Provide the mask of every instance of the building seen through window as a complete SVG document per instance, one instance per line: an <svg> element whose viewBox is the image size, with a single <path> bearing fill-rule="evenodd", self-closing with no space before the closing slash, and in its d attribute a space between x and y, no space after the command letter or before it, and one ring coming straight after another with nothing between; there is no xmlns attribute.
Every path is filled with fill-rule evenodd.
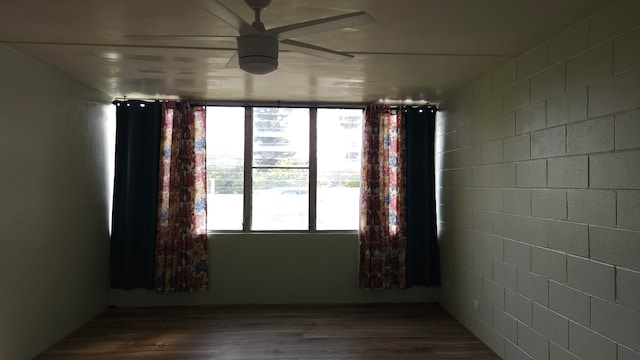
<svg viewBox="0 0 640 360"><path fill-rule="evenodd" d="M290 230L357 230L359 213L360 160L363 113L361 109L297 108L267 107L209 107L207 117L208 230L265 231Z"/></svg>

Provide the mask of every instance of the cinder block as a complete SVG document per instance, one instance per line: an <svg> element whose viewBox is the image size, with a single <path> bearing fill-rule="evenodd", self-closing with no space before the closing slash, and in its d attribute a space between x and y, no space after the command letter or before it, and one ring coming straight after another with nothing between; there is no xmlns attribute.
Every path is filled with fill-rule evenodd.
<svg viewBox="0 0 640 360"><path fill-rule="evenodd" d="M494 91L498 91L504 88L513 84L516 82L517 74L516 68L517 60L515 59L503 65L497 69L493 73L493 85Z"/></svg>
<svg viewBox="0 0 640 360"><path fill-rule="evenodd" d="M444 153L440 152L435 155L435 170L437 170L437 171L445 169L444 166Z"/></svg>
<svg viewBox="0 0 640 360"><path fill-rule="evenodd" d="M589 226L590 252L590 258L607 263L624 267L635 270L640 270L640 232L614 229L594 226Z"/></svg>
<svg viewBox="0 0 640 360"><path fill-rule="evenodd" d="M491 187L491 166L481 166L477 167L474 167L472 171L472 182L474 187L481 187L479 188L487 187Z"/></svg>
<svg viewBox="0 0 640 360"><path fill-rule="evenodd" d="M531 190L518 190L504 190L503 195L504 200L504 204L503 208L506 213L521 215L531 215Z"/></svg>
<svg viewBox="0 0 640 360"><path fill-rule="evenodd" d="M482 251L483 255L491 259L497 259L502 260L504 257L504 250L503 239L499 237L487 234L482 234Z"/></svg>
<svg viewBox="0 0 640 360"><path fill-rule="evenodd" d="M505 292L505 308L506 312L527 325L532 326L532 311L533 301L521 295L516 292L511 291L507 289Z"/></svg>
<svg viewBox="0 0 640 360"><path fill-rule="evenodd" d="M531 156L531 146L530 135L526 133L526 135L511 137L504 140L504 161L510 161L529 160Z"/></svg>
<svg viewBox="0 0 640 360"><path fill-rule="evenodd" d="M509 289L516 290L517 286L517 267L513 266L499 260L493 259L493 280L497 283Z"/></svg>
<svg viewBox="0 0 640 360"><path fill-rule="evenodd" d="M633 69L633 68L640 67L640 30L637 29L628 33L615 40L614 45L614 71L616 74Z"/></svg>
<svg viewBox="0 0 640 360"><path fill-rule="evenodd" d="M451 170L449 175L450 177L447 182L443 184L444 186L457 187L461 188L464 187L471 187L473 183L473 168L462 168L458 169Z"/></svg>
<svg viewBox="0 0 640 360"><path fill-rule="evenodd" d="M539 160L535 160L520 162L516 163L516 183L518 188L526 188L547 187L547 162L544 158Z"/></svg>
<svg viewBox="0 0 640 360"><path fill-rule="evenodd" d="M596 83L589 86L589 116L593 118L614 113L628 111L640 107L640 69L623 73L608 79Z"/></svg>
<svg viewBox="0 0 640 360"><path fill-rule="evenodd" d="M614 150L614 119L613 116L578 123L567 126L567 154L581 154L610 151Z"/></svg>
<svg viewBox="0 0 640 360"><path fill-rule="evenodd" d="M516 345L506 340L505 345L505 359L514 360L533 360L530 356Z"/></svg>
<svg viewBox="0 0 640 360"><path fill-rule="evenodd" d="M493 211L503 211L503 190L495 189L482 189L482 209Z"/></svg>
<svg viewBox="0 0 640 360"><path fill-rule="evenodd" d="M570 322L569 327L569 350L583 360L593 360L616 359L617 352L615 343L601 335L581 325L574 322Z"/></svg>
<svg viewBox="0 0 640 360"><path fill-rule="evenodd" d="M575 156L573 157L565 157L548 159L548 169L549 175L548 182L548 186L554 188L588 188L589 161L587 156Z"/></svg>
<svg viewBox="0 0 640 360"><path fill-rule="evenodd" d="M566 191L564 190L544 189L546 190L532 190L532 215L538 217L565 220L567 216L567 202Z"/></svg>
<svg viewBox="0 0 640 360"><path fill-rule="evenodd" d="M491 324L493 316L492 313L493 313L493 309L494 307L489 303L483 299L481 299L479 312L481 321L487 323L487 324Z"/></svg>
<svg viewBox="0 0 640 360"><path fill-rule="evenodd" d="M473 137L473 125L469 126L467 126L463 128L456 130L457 137L456 139L457 143L457 147L463 147L472 145L475 143Z"/></svg>
<svg viewBox="0 0 640 360"><path fill-rule="evenodd" d="M530 80L524 80L504 90L503 95L503 111L514 111L518 109L522 108L526 106L530 103Z"/></svg>
<svg viewBox="0 0 640 360"><path fill-rule="evenodd" d="M531 105L516 111L516 134L524 134L546 128L547 122L546 123L547 111L546 102L542 101Z"/></svg>
<svg viewBox="0 0 640 360"><path fill-rule="evenodd" d="M456 194L462 194L461 204L467 207L475 209L479 209L481 206L481 189L470 188L466 188L459 192L459 189L456 189Z"/></svg>
<svg viewBox="0 0 640 360"><path fill-rule="evenodd" d="M452 208L453 215L449 217L451 223L466 228L470 229L474 228L475 224L475 220L474 213L473 209L467 208Z"/></svg>
<svg viewBox="0 0 640 360"><path fill-rule="evenodd" d="M599 299L595 297L591 299L592 311L592 315L591 328L595 331L616 341L636 351L640 351L640 313L627 309L604 300Z"/></svg>
<svg viewBox="0 0 640 360"><path fill-rule="evenodd" d="M634 111L616 115L615 118L615 144L616 150L635 149L640 147L640 110ZM505 145L505 155L507 149Z"/></svg>
<svg viewBox="0 0 640 360"><path fill-rule="evenodd" d="M593 261L582 257L568 256L567 283L570 287L577 289L606 300L615 301L616 283L616 271L614 267L610 265Z"/></svg>
<svg viewBox="0 0 640 360"><path fill-rule="evenodd" d="M638 20L637 15L640 11L640 4L634 0L619 0L611 3L593 14L590 18L590 30L589 35L591 47L605 41L609 40L638 25Z"/></svg>
<svg viewBox="0 0 640 360"><path fill-rule="evenodd" d="M532 247L532 271L537 274L562 282L566 282L566 265L567 263L566 254L556 251L548 249L536 247Z"/></svg>
<svg viewBox="0 0 640 360"><path fill-rule="evenodd" d="M567 70L567 90L571 90L583 86L591 84L609 77L613 74L613 45L610 41L591 49L578 56L567 61L566 72Z"/></svg>
<svg viewBox="0 0 640 360"><path fill-rule="evenodd" d="M467 167L474 166L482 164L482 156L481 145L473 145L459 150L458 154L458 158L456 159L457 167Z"/></svg>
<svg viewBox="0 0 640 360"><path fill-rule="evenodd" d="M616 284L617 292L617 302L621 305L636 311L640 313L640 272L633 271L622 268L617 268Z"/></svg>
<svg viewBox="0 0 640 360"><path fill-rule="evenodd" d="M564 126L539 131L531 134L531 158L544 158L564 155L566 151L566 130Z"/></svg>
<svg viewBox="0 0 640 360"><path fill-rule="evenodd" d="M515 135L515 112L508 112L489 119L480 123L473 124L473 133L474 141L479 142L484 142L499 139L510 137Z"/></svg>
<svg viewBox="0 0 640 360"><path fill-rule="evenodd" d="M508 188L514 188L516 185L516 168L515 163L505 163L503 164L492 165L491 168L492 175L491 182L491 187Z"/></svg>
<svg viewBox="0 0 640 360"><path fill-rule="evenodd" d="M590 310L590 298L588 294L568 287L555 281L549 281L549 308L572 320L589 327L591 311Z"/></svg>
<svg viewBox="0 0 640 360"><path fill-rule="evenodd" d="M590 187L597 189L640 189L640 151L631 151L629 152L621 152L591 155L589 158L589 173Z"/></svg>
<svg viewBox="0 0 640 360"><path fill-rule="evenodd" d="M568 190L567 194L568 202L568 219L572 221L604 226L610 226L614 227L616 224L616 194L614 191L592 190Z"/></svg>
<svg viewBox="0 0 640 360"><path fill-rule="evenodd" d="M554 342L565 348L568 347L568 339L569 333L568 329L569 323L568 319L538 304L533 304L533 329L534 329Z"/></svg>
<svg viewBox="0 0 640 360"><path fill-rule="evenodd" d="M482 297L483 291L483 279L482 275L473 271L467 271L466 274L471 284L471 290L474 295L478 297Z"/></svg>
<svg viewBox="0 0 640 360"><path fill-rule="evenodd" d="M493 325L494 329L498 331L502 336L509 340L513 342L517 342L517 320L509 315L503 311L499 309L494 309L493 314Z"/></svg>
<svg viewBox="0 0 640 360"><path fill-rule="evenodd" d="M483 334L482 338L489 348L495 352L499 357L504 357L504 346L505 340L503 336L494 329L489 326L485 324L483 330Z"/></svg>
<svg viewBox="0 0 640 360"><path fill-rule="evenodd" d="M552 249L580 256L587 257L589 256L589 246L588 225L561 221L550 221L548 224L549 247Z"/></svg>
<svg viewBox="0 0 640 360"><path fill-rule="evenodd" d="M477 99L481 99L490 94L493 90L493 80L491 75L487 74L473 83L472 86L472 96Z"/></svg>
<svg viewBox="0 0 640 360"><path fill-rule="evenodd" d="M549 343L548 339L528 326L522 323L518 323L518 345L535 359L538 360L549 360Z"/></svg>
<svg viewBox="0 0 640 360"><path fill-rule="evenodd" d="M494 214L486 211L474 210L473 213L473 228L479 231L487 233L493 233L494 218Z"/></svg>
<svg viewBox="0 0 640 360"><path fill-rule="evenodd" d="M553 65L559 62L563 61L588 49L588 20L585 19L570 27L552 38L549 42L549 64Z"/></svg>
<svg viewBox="0 0 640 360"><path fill-rule="evenodd" d="M496 216L494 224L494 233L499 236L509 239L516 240L530 244L544 247L548 247L548 241L547 220L529 217L504 214Z"/></svg>
<svg viewBox="0 0 640 360"><path fill-rule="evenodd" d="M443 142L444 147L443 145L444 150L452 150L458 147L456 143L457 139L458 139L458 135L457 131L452 131L452 132L445 134L443 138L442 136Z"/></svg>
<svg viewBox="0 0 640 360"><path fill-rule="evenodd" d="M504 259L506 262L516 266L521 269L528 271L532 270L531 269L531 246L523 243L507 239L504 239Z"/></svg>
<svg viewBox="0 0 640 360"><path fill-rule="evenodd" d="M482 143L482 149L481 153L482 157L482 164L493 164L502 162L504 157L503 154L503 140L497 140L492 142Z"/></svg>
<svg viewBox="0 0 640 360"><path fill-rule="evenodd" d="M487 120L491 119L501 114L503 110L503 98L502 93L493 93L483 98L482 105L482 119Z"/></svg>
<svg viewBox="0 0 640 360"><path fill-rule="evenodd" d="M637 352L630 349L624 346L619 344L618 347L618 360L640 360L640 352Z"/></svg>
<svg viewBox="0 0 640 360"><path fill-rule="evenodd" d="M482 275L483 277L492 278L492 268L487 268L486 263L492 264L491 259L488 258L479 253L474 252L472 256L473 258L472 270Z"/></svg>
<svg viewBox="0 0 640 360"><path fill-rule="evenodd" d="M436 136L441 136L448 132L453 130L446 128L450 125L448 120L450 115L453 111L451 102L449 103L443 104L440 106L440 110L436 114L436 131L435 129Z"/></svg>
<svg viewBox="0 0 640 360"><path fill-rule="evenodd" d="M550 360L580 360L579 358L570 352L568 350L561 347L553 342L550 342Z"/></svg>
<svg viewBox="0 0 640 360"><path fill-rule="evenodd" d="M518 271L518 282L517 286L518 292L524 296L533 300L541 305L548 306L549 293L548 288L548 279L539 275L524 271Z"/></svg>
<svg viewBox="0 0 640 360"><path fill-rule="evenodd" d="M496 117L491 126L490 133L495 135L491 139L498 139L503 138L510 137L515 135L516 113L512 111L510 112L506 112L500 116Z"/></svg>
<svg viewBox="0 0 640 360"><path fill-rule="evenodd" d="M497 308L504 310L505 288L491 280L484 278L483 286L484 296L485 300L489 302L489 303Z"/></svg>
<svg viewBox="0 0 640 360"><path fill-rule="evenodd" d="M456 163L456 152L459 150L451 150L453 151L448 151L443 153L443 163L445 168L448 169L454 169L458 167Z"/></svg>
<svg viewBox="0 0 640 360"><path fill-rule="evenodd" d="M543 43L520 56L517 60L517 79L520 80L527 78L547 67L548 63L548 44Z"/></svg>
<svg viewBox="0 0 640 360"><path fill-rule="evenodd" d="M565 63L561 63L548 69L544 72L535 76L531 80L531 102L534 103L545 100L556 95L563 93L565 90Z"/></svg>
<svg viewBox="0 0 640 360"><path fill-rule="evenodd" d="M583 87L551 98L547 102L547 126L550 127L567 124L587 119L588 105L588 94L587 87Z"/></svg>

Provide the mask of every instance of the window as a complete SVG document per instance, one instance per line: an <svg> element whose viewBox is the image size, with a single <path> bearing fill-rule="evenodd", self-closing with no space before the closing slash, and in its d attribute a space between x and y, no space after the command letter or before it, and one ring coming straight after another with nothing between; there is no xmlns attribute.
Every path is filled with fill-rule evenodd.
<svg viewBox="0 0 640 360"><path fill-rule="evenodd" d="M256 107L221 107L213 106L208 108L207 121L208 229L214 230L258 231L293 230L357 230L359 214L360 159L363 111L358 109Z"/></svg>

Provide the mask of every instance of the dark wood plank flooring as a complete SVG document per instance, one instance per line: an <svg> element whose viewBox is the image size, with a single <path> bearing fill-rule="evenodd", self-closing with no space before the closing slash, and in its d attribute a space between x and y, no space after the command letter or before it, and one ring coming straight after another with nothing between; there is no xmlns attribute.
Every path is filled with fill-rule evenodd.
<svg viewBox="0 0 640 360"><path fill-rule="evenodd" d="M488 360L500 358L436 304L377 304L371 305L214 306L210 307L141 308L111 308L41 354L35 359L87 359L91 360L146 359L359 359L465 359Z"/></svg>

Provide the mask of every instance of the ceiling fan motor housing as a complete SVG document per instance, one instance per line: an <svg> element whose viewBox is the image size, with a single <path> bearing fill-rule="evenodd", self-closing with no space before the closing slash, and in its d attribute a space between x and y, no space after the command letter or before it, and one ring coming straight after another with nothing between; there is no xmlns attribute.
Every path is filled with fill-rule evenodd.
<svg viewBox="0 0 640 360"><path fill-rule="evenodd" d="M278 57L279 43L276 37L263 34L251 34L249 35L243 35L237 38L239 64L241 69L253 74L267 74L275 71L278 67Z"/></svg>

